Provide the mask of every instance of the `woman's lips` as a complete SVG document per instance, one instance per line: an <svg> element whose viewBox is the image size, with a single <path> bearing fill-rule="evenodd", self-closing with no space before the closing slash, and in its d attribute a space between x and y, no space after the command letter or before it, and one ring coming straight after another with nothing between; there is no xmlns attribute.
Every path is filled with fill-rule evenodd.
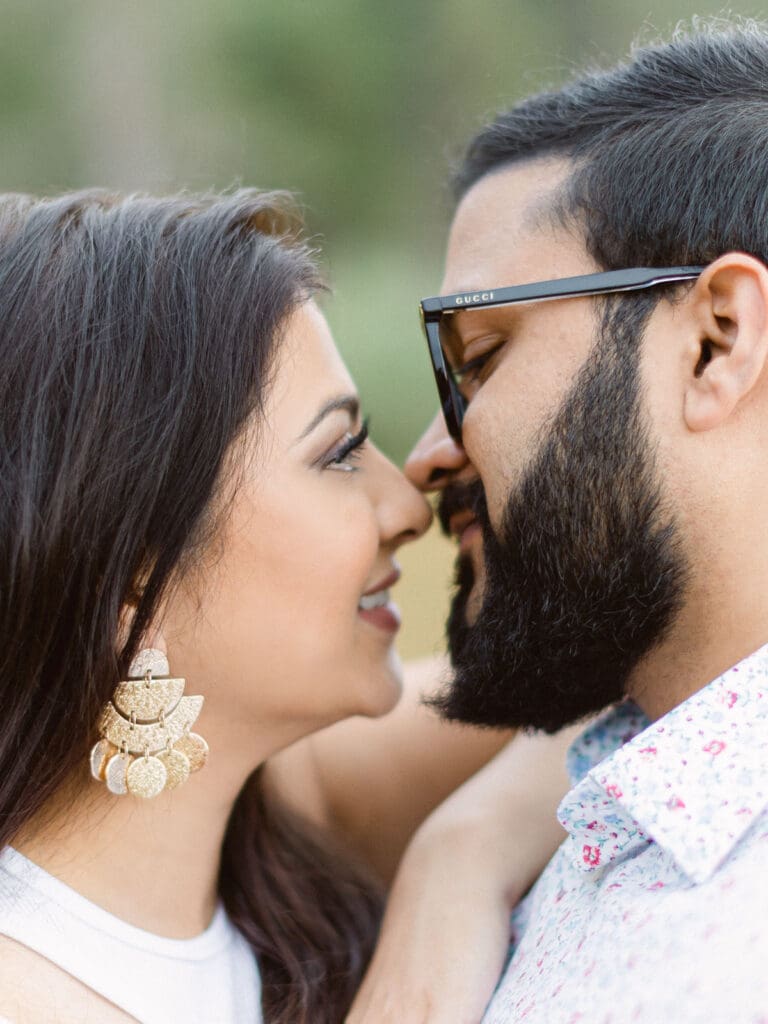
<svg viewBox="0 0 768 1024"><path fill-rule="evenodd" d="M401 622L399 610L393 603L389 602L387 604L369 609L358 608L358 615L367 622L383 631L394 634L399 630Z"/></svg>
<svg viewBox="0 0 768 1024"><path fill-rule="evenodd" d="M388 633L395 633L400 628L401 620L399 609L390 599L389 588L397 583L400 577L400 568L395 568L389 575L363 594L358 607L358 614L367 622Z"/></svg>
<svg viewBox="0 0 768 1024"><path fill-rule="evenodd" d="M394 586L399 581L401 574L399 567L395 567L388 575L373 586L362 595L364 597L375 595Z"/></svg>

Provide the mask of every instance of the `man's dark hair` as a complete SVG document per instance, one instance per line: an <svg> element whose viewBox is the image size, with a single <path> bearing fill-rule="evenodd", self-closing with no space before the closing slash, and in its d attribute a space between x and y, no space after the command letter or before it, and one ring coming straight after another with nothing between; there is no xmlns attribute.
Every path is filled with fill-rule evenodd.
<svg viewBox="0 0 768 1024"><path fill-rule="evenodd" d="M471 143L455 179L459 198L484 175L521 160L551 156L574 160L574 169L555 211L565 220L576 219L585 233L588 250L600 266L611 269L634 266L705 265L726 251L737 250L768 260L768 27L753 21L726 23L719 19L676 34L670 42L635 49L628 61L609 70L584 74L561 89L529 97L482 129Z"/></svg>

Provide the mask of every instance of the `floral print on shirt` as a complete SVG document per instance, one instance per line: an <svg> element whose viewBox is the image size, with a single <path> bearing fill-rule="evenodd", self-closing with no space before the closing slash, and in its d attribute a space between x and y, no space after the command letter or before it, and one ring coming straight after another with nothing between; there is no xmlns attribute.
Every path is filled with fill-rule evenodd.
<svg viewBox="0 0 768 1024"><path fill-rule="evenodd" d="M557 811L568 836L530 894L512 917L512 958L484 1019L484 1024L524 1021L530 1024L594 1024L718 1022L725 1024L768 1024L768 870L768 645L749 657L653 724L629 701L609 711L585 731L569 751L568 766L574 786Z"/></svg>

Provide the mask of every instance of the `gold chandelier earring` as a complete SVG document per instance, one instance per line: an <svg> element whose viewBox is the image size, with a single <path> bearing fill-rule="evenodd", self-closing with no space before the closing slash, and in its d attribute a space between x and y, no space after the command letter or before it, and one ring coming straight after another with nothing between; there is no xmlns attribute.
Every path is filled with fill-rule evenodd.
<svg viewBox="0 0 768 1024"><path fill-rule="evenodd" d="M184 696L185 679L171 677L167 657L161 650L149 648L140 652L132 662L126 680L119 683L110 701L103 710L99 723L99 740L92 749L90 758L91 772L95 779L106 783L108 789L115 795L131 794L149 799L184 783L191 773L203 767L207 760L208 746L203 738L190 730L200 713L204 700L203 696Z"/></svg>

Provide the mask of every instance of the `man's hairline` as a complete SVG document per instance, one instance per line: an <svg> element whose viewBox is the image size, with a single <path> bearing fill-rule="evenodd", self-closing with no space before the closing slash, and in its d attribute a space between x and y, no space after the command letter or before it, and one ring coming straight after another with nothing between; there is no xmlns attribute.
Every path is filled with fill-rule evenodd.
<svg viewBox="0 0 768 1024"><path fill-rule="evenodd" d="M520 155L513 155L491 167L473 180L457 194L455 212L469 193L482 182L515 168L539 164L543 166L561 165L566 173L554 187L542 191L524 211L522 226L530 232L547 230L566 234L581 244L588 253L586 225L584 217L577 209L573 196L574 177L584 166L583 160L578 160L565 153L547 150L540 152L531 152Z"/></svg>

